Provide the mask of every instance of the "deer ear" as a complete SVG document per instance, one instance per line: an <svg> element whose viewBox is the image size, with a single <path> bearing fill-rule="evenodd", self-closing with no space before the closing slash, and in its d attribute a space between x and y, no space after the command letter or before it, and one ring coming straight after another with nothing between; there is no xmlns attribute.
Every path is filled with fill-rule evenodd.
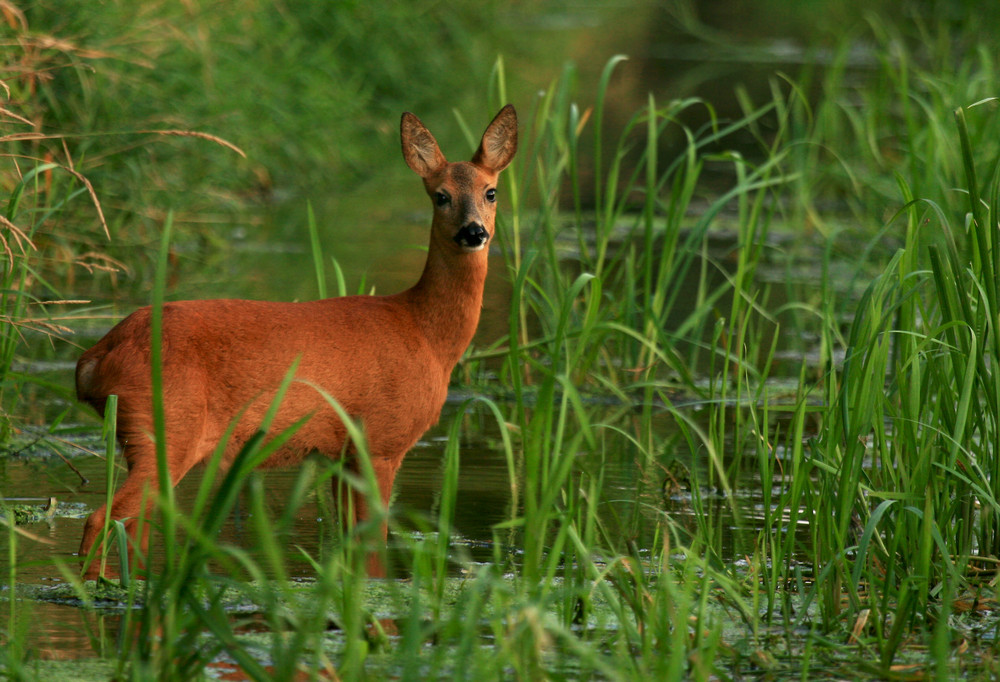
<svg viewBox="0 0 1000 682"><path fill-rule="evenodd" d="M447 163L434 137L414 114L405 111L402 116L400 125L402 150L405 161L410 168L424 179L432 175Z"/></svg>
<svg viewBox="0 0 1000 682"><path fill-rule="evenodd" d="M516 112L513 106L509 104L504 106L489 125L485 131L479 147L472 160L475 164L499 173L510 163L517 149L517 119Z"/></svg>

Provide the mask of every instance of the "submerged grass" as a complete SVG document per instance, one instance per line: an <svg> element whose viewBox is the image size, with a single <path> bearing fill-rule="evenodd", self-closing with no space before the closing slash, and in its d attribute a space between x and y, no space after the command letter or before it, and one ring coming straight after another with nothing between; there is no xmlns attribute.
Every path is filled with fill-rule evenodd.
<svg viewBox="0 0 1000 682"><path fill-rule="evenodd" d="M871 19L871 39L883 42L895 89L846 90L845 63L853 43L845 41L827 71L775 82L772 101L724 121L705 100L649 101L614 136L605 128L608 87L624 58L608 60L590 106L577 105L572 65L522 110L522 149L502 180L506 206L497 232L512 290L507 336L493 347L470 351L462 371L495 395L473 399L449 422L436 520L390 518L398 581L369 581L363 576L367 529L342 530L310 561L316 580L301 587L287 582L294 552L282 543L303 500L331 480L371 491L370 471L354 478L333 464L307 463L282 514L267 514L263 486L252 468L289 434L258 433L227 472L218 471L221 443L192 509L178 509L166 485L158 500L153 539L169 548L163 564L144 582L121 572L126 604L121 638L109 646L122 678L199 679L224 660L250 679L346 678L705 679L740 677L993 674L993 643L973 641L974 662L954 642L973 637L974 625L956 614L997 603L993 581L1000 548L1000 380L998 376L1000 151L995 146L995 102L978 92L995 66L982 49L961 62L967 89L952 89L903 36ZM493 561L463 565L453 550L461 444L471 413L495 423L509 475L510 517L494 527ZM765 267L789 272L808 245L777 239L780 226L800 221L819 245L818 284L767 284ZM10 598L4 616L4 674L30 678L20 602ZM29 278L33 231L18 226L15 200L3 226L12 271ZM242 494L251 512L256 552L219 542L219 529ZM856 289L834 282L839 250L846 249L877 274ZM750 552L734 558L725 527L749 512L756 515ZM0 329L11 336L28 300L10 283L0 304ZM869 229L841 228L817 206L832 195ZM153 301L163 303L171 221L166 221L158 254ZM636 472L626 500L607 485L611 468L625 462ZM504 63L492 70L492 106L509 101ZM691 514L671 515L663 498L668 484L681 490ZM886 129L904 163L887 176ZM316 274L325 289L325 264L311 217ZM725 151L748 135L759 142L758 153ZM668 157L660 144L667 136L687 141L680 153ZM707 168L730 183L705 189ZM816 103L805 96L814 77L822 94ZM702 127L686 124L695 109L706 114ZM8 552L22 541L8 525ZM364 453L364 435L355 427L354 443ZM338 267L336 292L347 290ZM43 171L24 175L37 186ZM755 508L738 499L757 494Z"/></svg>

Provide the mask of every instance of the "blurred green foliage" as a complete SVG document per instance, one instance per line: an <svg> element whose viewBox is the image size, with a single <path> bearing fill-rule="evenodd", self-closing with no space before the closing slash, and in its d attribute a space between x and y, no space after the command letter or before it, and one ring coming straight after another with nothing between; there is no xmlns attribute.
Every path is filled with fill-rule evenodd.
<svg viewBox="0 0 1000 682"><path fill-rule="evenodd" d="M482 31L497 3L361 2L328 2L243 0L227 4L203 0L150 2L67 0L55 11L45 2L23 3L23 21L5 26L8 42L18 44L8 55L8 69L14 61L27 65L22 77L38 88L36 110L45 131L66 135L70 158L86 162L88 176L102 187L102 196L131 205L131 211L176 204L179 188L217 208L220 196L238 199L275 190L305 188L334 175L349 183L382 167L386 149L395 154L397 132L392 124L403 110L459 106L485 91L486 84L473 82L472 74L486 74L505 36L498 30ZM150 146L141 131L193 130L222 137L247 153L245 162L224 151L206 150L202 141L182 137L162 138Z"/></svg>

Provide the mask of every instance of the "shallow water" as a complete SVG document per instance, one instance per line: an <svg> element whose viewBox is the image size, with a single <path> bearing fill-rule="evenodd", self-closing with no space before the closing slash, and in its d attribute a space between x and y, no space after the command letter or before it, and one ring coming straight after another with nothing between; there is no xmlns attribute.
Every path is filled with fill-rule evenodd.
<svg viewBox="0 0 1000 682"><path fill-rule="evenodd" d="M61 569L78 571L77 550L85 514L104 503L105 463L98 456L80 455L63 459L38 447L29 453L0 459L0 489L27 497L18 502L43 504L53 496L62 511L77 512L77 518L59 517L19 527L38 539L19 538L17 545L17 582L22 585L57 585L63 582ZM680 529L694 531L700 521L691 497L698 492L726 561L753 553L762 521L761 499L758 485L746 480L735 501L713 490L691 491L682 480L677 488L663 461L638 462L624 448L621 455L602 454L606 523L614 525L614 512L624 517L638 512L642 517L635 543L641 548L648 545L664 514ZM489 562L502 555L504 561L518 562L518 542L495 533L493 526L511 518L511 481L495 428L483 416L472 412L465 417L468 428L460 449L461 462L452 547L453 569L459 575L465 562ZM407 456L397 478L392 509L400 530L390 536L390 570L399 577L406 577L405 535L422 526L435 528L447 430L468 395L453 395L442 416L441 423L428 432ZM92 656L115 637L122 617L119 612L90 612L76 605L19 600L19 608L30 611L29 638L37 657L58 659ZM332 497L325 483L308 496L297 513L290 534L282 539L291 579L314 578L313 568L299 556L298 547L314 558L323 555L323 543L333 541L335 520L331 519ZM271 518L280 515L299 474L298 468L262 471ZM220 541L253 552L255 542L246 499L240 501L221 530ZM197 467L175 490L180 509L189 511L205 472ZM93 449L99 448L99 433L93 429L65 440ZM703 474L706 467L693 462L690 456L671 449L670 458L677 457ZM0 571L8 575L6 535L0 543ZM151 548L154 567L163 557L155 533Z"/></svg>

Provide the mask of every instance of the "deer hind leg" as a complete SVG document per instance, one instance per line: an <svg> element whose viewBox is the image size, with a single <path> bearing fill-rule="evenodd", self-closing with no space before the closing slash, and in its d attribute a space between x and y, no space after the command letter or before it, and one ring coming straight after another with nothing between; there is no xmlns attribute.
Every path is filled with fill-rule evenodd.
<svg viewBox="0 0 1000 682"><path fill-rule="evenodd" d="M129 540L129 565L138 568L144 567L143 560L148 551L150 519L159 486L155 444L146 431L126 428L125 433L132 437L122 437L124 456L129 465L129 471L125 481L113 497L109 513L106 505L93 512L86 520L78 556L85 562L84 578L90 579L96 578L100 571L102 548L98 546L92 561L87 565L86 558L103 531L107 515L113 520L123 520ZM171 437L168 452L171 485L176 485L201 457L201 447L200 428L191 429L200 437L179 439ZM140 532L139 521L140 517L144 520Z"/></svg>
<svg viewBox="0 0 1000 682"><path fill-rule="evenodd" d="M113 497L110 513L105 505L93 512L86 520L78 556L84 561L84 579L95 579L100 572L103 550L99 545L91 562L86 564L86 558L102 533L108 515L114 520L124 520L126 530L131 542L129 564L134 566L137 559L136 544L141 551L138 553L144 556L148 546L149 526L149 515L157 487L155 463L155 449L151 443L147 443L140 447L126 445L134 451L142 450L142 458L136 456L134 460L142 462L151 461L153 466L135 466L131 468L125 482ZM144 519L141 538L137 538L138 530L138 520L141 515Z"/></svg>

